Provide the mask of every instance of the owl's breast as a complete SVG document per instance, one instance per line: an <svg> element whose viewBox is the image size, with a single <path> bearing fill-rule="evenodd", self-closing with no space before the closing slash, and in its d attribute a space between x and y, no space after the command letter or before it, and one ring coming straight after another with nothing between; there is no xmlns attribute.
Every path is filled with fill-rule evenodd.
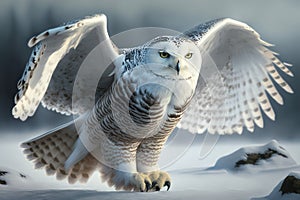
<svg viewBox="0 0 300 200"><path fill-rule="evenodd" d="M142 74L139 76L128 73L121 77L114 85L111 90L109 97L111 110L108 114L113 121L121 131L124 134L140 138L150 137L159 133L165 125L171 126L165 122L169 120L173 121L170 130L176 126L177 122L181 117L182 112L187 104L188 100L187 96L190 97L192 89L184 91L175 81L171 80L166 81L157 79L151 74L146 75ZM183 95L180 93L188 94L190 95ZM177 85L177 89L173 87ZM178 94L177 90L181 90Z"/></svg>

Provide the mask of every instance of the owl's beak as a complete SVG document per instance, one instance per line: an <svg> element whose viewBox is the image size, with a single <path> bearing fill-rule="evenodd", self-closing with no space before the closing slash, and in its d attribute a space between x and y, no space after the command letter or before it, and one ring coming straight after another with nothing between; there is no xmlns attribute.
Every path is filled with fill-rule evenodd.
<svg viewBox="0 0 300 200"><path fill-rule="evenodd" d="M176 65L176 67L177 75L179 75L180 69L180 64L179 59Z"/></svg>

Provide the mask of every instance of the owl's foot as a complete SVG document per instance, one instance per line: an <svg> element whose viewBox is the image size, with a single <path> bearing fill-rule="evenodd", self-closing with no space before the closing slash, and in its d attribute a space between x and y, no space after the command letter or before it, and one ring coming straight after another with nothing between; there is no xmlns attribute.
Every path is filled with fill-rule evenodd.
<svg viewBox="0 0 300 200"><path fill-rule="evenodd" d="M149 191L160 191L163 187L167 186L167 190L169 190L171 185L171 179L168 173L161 171L156 171L152 172L146 173L151 182L151 187Z"/></svg>
<svg viewBox="0 0 300 200"><path fill-rule="evenodd" d="M167 186L167 190L169 190L171 185L171 179L168 173L161 171L152 171L154 172L144 173L137 173L133 174L133 177L131 182L130 185L134 186L133 189L135 191L145 192L160 191L163 187Z"/></svg>
<svg viewBox="0 0 300 200"><path fill-rule="evenodd" d="M136 172L134 173L121 171L117 170L107 167L103 167L101 171L101 176L103 181L107 181L108 185L110 186L114 186L116 190L123 190L130 191L145 192L160 191L163 187L167 186L168 191L171 185L171 180L169 174L165 172L161 171L156 171L144 173L140 172Z"/></svg>
<svg viewBox="0 0 300 200"><path fill-rule="evenodd" d="M133 178L131 182L133 183L130 183L134 186L133 189L134 191L147 192L151 189L151 181L147 175L142 173L135 173L134 175L133 173Z"/></svg>
<svg viewBox="0 0 300 200"><path fill-rule="evenodd" d="M168 173L161 171L153 171L155 172L143 173L132 173L130 178L125 181L125 184L122 180L123 183L121 187L117 187L118 184L115 185L116 189L122 189L131 191L146 192L160 191L162 188L166 186L168 191L170 189L171 183L171 179Z"/></svg>
<svg viewBox="0 0 300 200"><path fill-rule="evenodd" d="M151 189L152 183L150 179L146 174L142 173L134 173L117 171L117 173L111 174L110 173L108 178L106 178L102 175L103 180L108 182L109 187L110 186L114 186L116 190L134 191L141 192L147 192Z"/></svg>
<svg viewBox="0 0 300 200"><path fill-rule="evenodd" d="M171 183L171 179L168 173L161 171L153 171L155 172L143 173L134 173L132 176L131 181L128 182L128 186L126 186L122 187L126 190L127 189L136 191L145 192L160 191L162 188L166 186L168 191L170 189Z"/></svg>

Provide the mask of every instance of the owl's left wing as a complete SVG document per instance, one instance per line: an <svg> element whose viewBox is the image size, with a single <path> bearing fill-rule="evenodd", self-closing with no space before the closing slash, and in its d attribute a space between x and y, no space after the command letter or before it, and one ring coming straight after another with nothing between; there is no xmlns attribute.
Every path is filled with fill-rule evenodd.
<svg viewBox="0 0 300 200"><path fill-rule="evenodd" d="M100 58L104 57L114 58L118 55L118 51L110 40L107 30L107 21L106 16L102 14L78 20L56 28L50 29L30 39L27 46L31 47L36 46L33 51L22 77L18 83L18 92L15 98L15 105L12 111L13 116L24 121L28 117L33 115L41 101L43 100L43 106L61 113L68 114L78 114L72 110L72 103L73 87L76 83L77 73L82 63L95 47L100 44L105 44L105 53L101 52L103 55L99 53ZM109 81L104 80L100 88L109 87L112 81L109 78ZM84 92L91 88L87 87L81 90ZM90 76L83 81L86 83ZM86 105L80 105L85 109ZM99 64L98 68L103 67ZM89 95L80 95L84 97ZM78 101L80 104L80 97Z"/></svg>
<svg viewBox="0 0 300 200"><path fill-rule="evenodd" d="M196 43L202 53L203 61L195 95L187 111L179 124L180 128L186 129L194 133L201 133L205 132L223 134L242 133L243 127L252 132L255 124L260 127L263 127L263 119L261 109L270 119L275 120L275 115L266 92L279 104L283 104L283 100L273 83L274 81L287 92L294 93L290 87L277 71L279 69L288 75L293 76L292 72L288 68L289 64L281 62L275 55L277 54L271 51L266 47L273 46L260 39L259 34L246 24L228 18L208 22L195 27L187 32L183 33L182 37L187 37Z"/></svg>

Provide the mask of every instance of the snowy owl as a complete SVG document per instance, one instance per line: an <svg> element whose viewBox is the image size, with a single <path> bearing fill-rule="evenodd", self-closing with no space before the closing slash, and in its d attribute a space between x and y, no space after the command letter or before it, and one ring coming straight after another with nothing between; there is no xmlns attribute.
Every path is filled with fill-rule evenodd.
<svg viewBox="0 0 300 200"><path fill-rule="evenodd" d="M105 15L95 15L48 30L30 39L28 46L35 47L22 77L17 86L19 90L15 98L15 105L12 111L13 116L24 121L34 114L41 101L44 107L65 114L72 114L78 118L70 122L22 144L28 159L34 161L36 168L45 168L48 175L55 175L59 180L67 178L70 183L87 181L94 171L99 171L102 179L117 190L140 191L158 191L164 187L171 188L171 179L168 173L160 170L158 163L160 153L167 139L176 126L194 133L241 134L244 127L252 133L255 125L263 127L262 111L274 121L275 115L268 97L272 97L278 104L283 104L283 100L273 83L277 84L289 93L294 92L277 71L279 69L288 75L294 76L288 68L290 64L281 62L268 47L272 45L262 40L257 32L244 23L228 18L214 20L197 26L179 35L157 37L137 47L123 49L116 46L111 40L107 32L107 20ZM81 70L81 66L92 51L100 44L104 44L96 66L90 70ZM95 87L88 80L97 78L97 83ZM92 70L103 69L100 76ZM87 74L78 76L83 71ZM212 70L216 66L216 71Z"/></svg>

